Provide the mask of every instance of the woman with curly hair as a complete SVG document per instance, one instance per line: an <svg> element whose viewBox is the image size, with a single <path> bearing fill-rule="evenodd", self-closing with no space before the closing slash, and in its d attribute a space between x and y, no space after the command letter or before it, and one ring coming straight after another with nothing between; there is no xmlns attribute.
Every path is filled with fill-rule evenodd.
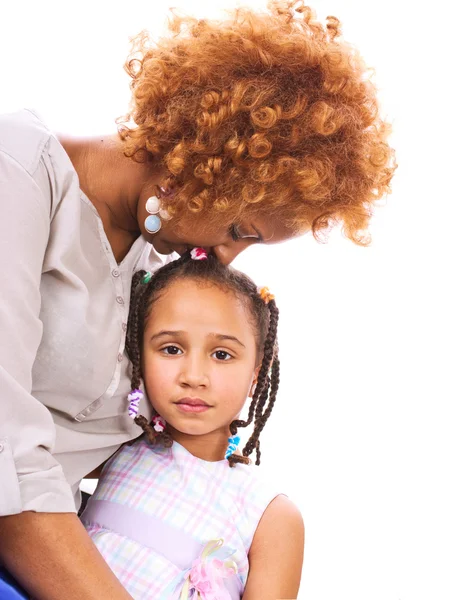
<svg viewBox="0 0 458 600"><path fill-rule="evenodd" d="M375 202L387 192L395 167L392 149L387 144L388 127L379 117L376 94L359 53L340 39L339 20L329 17L325 26L316 21L310 7L283 0L270 3L266 13L240 8L223 22L174 17L171 22L171 36L153 44L144 32L136 38L125 68L131 77L132 101L129 114L120 121L117 135L87 139L53 135L30 110L0 117L1 253L2 285L0 363L1 382L0 463L2 486L0 494L0 561L37 598L109 598L115 600L129 597L106 566L76 516L81 479L139 433L125 416L125 399L129 386L129 367L124 351L132 274L139 269L153 271L170 259L164 256L200 245L226 265L251 244L279 242L311 231L317 238L333 224L340 224L349 239L363 245L369 242L367 227Z"/></svg>

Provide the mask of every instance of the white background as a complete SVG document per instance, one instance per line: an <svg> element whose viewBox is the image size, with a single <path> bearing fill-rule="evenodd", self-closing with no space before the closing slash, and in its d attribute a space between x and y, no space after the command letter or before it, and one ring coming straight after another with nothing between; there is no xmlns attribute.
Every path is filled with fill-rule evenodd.
<svg viewBox="0 0 458 600"><path fill-rule="evenodd" d="M391 195L377 213L372 223L373 246L359 249L335 231L326 246L309 237L275 247L251 249L235 263L275 293L281 310L281 344L282 380L276 409L263 435L263 469L298 503L306 523L306 551L300 599L307 600L457 600L458 592L457 390L456 243L457 202L456 49L451 37L456 37L455 3L440 0L430 4L410 1L317 0L314 5L321 18L333 13L343 21L345 37L359 47L369 65L375 67L383 112L392 122L399 166ZM156 34L163 30L169 0L130 0L124 3L81 0L74 3L48 0L8 3L3 0L0 21L0 110L4 112L24 106L35 107L55 130L78 134L114 132L114 118L125 112L130 92L122 65L128 50L128 37L146 27ZM216 16L218 6L233 6L233 0L190 1L173 4L201 16Z"/></svg>

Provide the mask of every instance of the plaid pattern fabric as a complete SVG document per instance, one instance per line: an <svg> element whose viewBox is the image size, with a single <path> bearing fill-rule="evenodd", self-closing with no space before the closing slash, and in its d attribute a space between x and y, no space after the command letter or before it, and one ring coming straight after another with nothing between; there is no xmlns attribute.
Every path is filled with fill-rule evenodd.
<svg viewBox="0 0 458 600"><path fill-rule="evenodd" d="M277 494L258 479L253 466L241 465L231 469L226 461L207 462L193 456L182 446L175 442L171 448L153 447L142 439L133 445L123 447L106 465L92 500L104 506L108 503L126 508L140 516L145 524L149 521L159 522L183 538L183 544L191 539L203 548L210 540L223 538L225 549L231 550L231 558L237 565L240 591L244 589L248 573L248 552L257 526L266 507ZM178 577L183 567L176 564L174 548L167 547L166 540L154 540L155 548L147 547L137 541L138 537L134 531L127 537L103 526L103 522L85 522L86 528L113 571L135 599L160 598L172 580ZM191 557L189 568L198 554Z"/></svg>

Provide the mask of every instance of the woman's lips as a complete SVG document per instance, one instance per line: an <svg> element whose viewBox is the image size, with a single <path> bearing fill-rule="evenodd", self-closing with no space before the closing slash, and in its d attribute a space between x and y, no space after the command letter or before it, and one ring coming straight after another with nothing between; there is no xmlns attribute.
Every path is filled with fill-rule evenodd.
<svg viewBox="0 0 458 600"><path fill-rule="evenodd" d="M202 400L197 398L183 398L176 402L178 409L188 413L199 413L204 412L210 408L210 406Z"/></svg>

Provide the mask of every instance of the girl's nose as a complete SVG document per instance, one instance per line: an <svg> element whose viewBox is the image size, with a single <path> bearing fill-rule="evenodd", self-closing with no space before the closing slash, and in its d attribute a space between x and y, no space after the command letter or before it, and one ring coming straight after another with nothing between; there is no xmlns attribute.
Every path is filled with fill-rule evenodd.
<svg viewBox="0 0 458 600"><path fill-rule="evenodd" d="M188 387L196 389L209 386L209 379L205 365L205 361L202 360L195 357L190 357L187 361L183 363L183 367L179 378L179 382L182 387Z"/></svg>

